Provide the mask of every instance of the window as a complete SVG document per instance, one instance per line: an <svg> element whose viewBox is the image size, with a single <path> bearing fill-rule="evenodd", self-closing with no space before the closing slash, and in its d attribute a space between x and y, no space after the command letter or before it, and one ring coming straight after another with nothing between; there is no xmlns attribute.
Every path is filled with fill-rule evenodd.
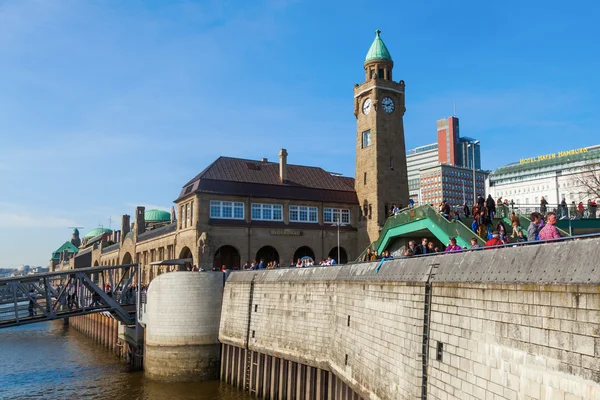
<svg viewBox="0 0 600 400"><path fill-rule="evenodd" d="M394 158L392 157L390 157L390 164L389 166L391 170L394 170Z"/></svg>
<svg viewBox="0 0 600 400"><path fill-rule="evenodd" d="M186 207L187 224L185 225L191 225L191 206L189 202L186 206Z"/></svg>
<svg viewBox="0 0 600 400"><path fill-rule="evenodd" d="M240 202L214 201L210 201L210 218L223 219L244 219L244 203Z"/></svg>
<svg viewBox="0 0 600 400"><path fill-rule="evenodd" d="M364 185L368 184L367 183L367 172L364 172Z"/></svg>
<svg viewBox="0 0 600 400"><path fill-rule="evenodd" d="M282 205L262 204L252 204L251 216L253 220L277 221L281 221L284 219L282 218L283 206Z"/></svg>
<svg viewBox="0 0 600 400"><path fill-rule="evenodd" d="M350 209L344 209L324 208L323 219L323 223L334 223L339 220L344 224L350 224Z"/></svg>
<svg viewBox="0 0 600 400"><path fill-rule="evenodd" d="M303 222L318 223L318 207L296 206L289 206L289 218L290 222Z"/></svg>
<svg viewBox="0 0 600 400"><path fill-rule="evenodd" d="M362 148L365 148L371 145L370 130L369 130L362 132Z"/></svg>

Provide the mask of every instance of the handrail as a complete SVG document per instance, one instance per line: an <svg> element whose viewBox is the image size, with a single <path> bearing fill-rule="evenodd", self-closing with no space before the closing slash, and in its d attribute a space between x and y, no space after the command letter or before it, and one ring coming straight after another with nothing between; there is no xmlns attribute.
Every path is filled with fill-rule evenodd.
<svg viewBox="0 0 600 400"><path fill-rule="evenodd" d="M474 236L481 245L486 242L461 221L449 220L428 204L424 204L416 207L405 208L400 212L388 217L383 227L377 240L372 243L359 255L358 260L363 258L368 248L375 249L379 248L386 232L391 228L413 222L428 218L450 237L460 237L464 239L468 242Z"/></svg>

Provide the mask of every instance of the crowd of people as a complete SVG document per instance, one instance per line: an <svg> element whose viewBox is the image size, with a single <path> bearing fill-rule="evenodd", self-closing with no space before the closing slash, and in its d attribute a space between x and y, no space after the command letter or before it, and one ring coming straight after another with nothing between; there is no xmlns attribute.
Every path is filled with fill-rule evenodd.
<svg viewBox="0 0 600 400"><path fill-rule="evenodd" d="M486 242L483 247L503 246L512 243L520 243L528 241L541 241L561 238L560 232L555 225L559 218L555 212L547 210L548 203L543 197L540 206L540 212L532 212L529 216L531 222L526 229L521 226L521 221L516 213L512 211L509 217L511 223L510 231L502 219L493 220L497 215L497 204L510 205L508 201L500 197L495 201L490 194L487 198L479 195L476 203L471 208L465 203L462 208L462 214L458 211L453 211L449 203L444 200L439 204L438 212L450 221L471 218L471 228L474 233ZM409 241L407 246L402 250L401 257L409 257L429 254L457 252L475 249L482 247L477 237L470 238L470 247L462 247L457 244L456 238L451 237L448 244L444 246L426 238L422 239L420 244L413 240ZM369 248L361 258L363 262L394 258L387 250L380 254L375 250ZM590 215L595 214L596 203L590 199L587 210L591 213L586 214L581 202L577 209L578 215L594 218ZM396 205L390 211L391 215L400 212ZM563 201L563 206L567 203Z"/></svg>

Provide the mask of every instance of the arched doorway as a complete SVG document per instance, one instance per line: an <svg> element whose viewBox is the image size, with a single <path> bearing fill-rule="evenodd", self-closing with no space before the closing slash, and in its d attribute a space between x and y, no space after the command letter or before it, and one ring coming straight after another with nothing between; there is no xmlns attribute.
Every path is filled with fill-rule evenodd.
<svg viewBox="0 0 600 400"><path fill-rule="evenodd" d="M256 257L256 261L259 262L262 260L266 263L273 261L277 261L279 264L280 258L279 260L279 255L276 249L271 246L265 246L261 248L257 251Z"/></svg>
<svg viewBox="0 0 600 400"><path fill-rule="evenodd" d="M131 254L128 252L123 256L122 265L131 264L133 263ZM129 279L130 278L130 274L129 270L126 272L125 279Z"/></svg>
<svg viewBox="0 0 600 400"><path fill-rule="evenodd" d="M179 259L191 259L193 260L193 256L191 251L188 247L184 247L181 251L179 257ZM190 270L193 265L193 261L185 262L185 265L181 266L179 266L179 270L181 271L185 271L189 266Z"/></svg>
<svg viewBox="0 0 600 400"><path fill-rule="evenodd" d="M339 260L338 257L338 247L335 247L330 251L328 256L336 260L336 263L341 264L345 264L349 261L348 260L347 254L344 248L342 247L339 248Z"/></svg>
<svg viewBox="0 0 600 400"><path fill-rule="evenodd" d="M223 265L232 270L240 270L240 255L238 251L234 246L226 245L221 247L216 251L213 262L213 267L214 267L220 270Z"/></svg>
<svg viewBox="0 0 600 400"><path fill-rule="evenodd" d="M130 253L128 252L123 256L123 260L122 263L123 265L128 264L132 264L132 257Z"/></svg>
<svg viewBox="0 0 600 400"><path fill-rule="evenodd" d="M315 258L315 254L313 250L310 247L306 246L302 246L296 250L293 257L292 262L296 263L298 259L302 259L304 257L309 257L314 261L312 262L316 261Z"/></svg>

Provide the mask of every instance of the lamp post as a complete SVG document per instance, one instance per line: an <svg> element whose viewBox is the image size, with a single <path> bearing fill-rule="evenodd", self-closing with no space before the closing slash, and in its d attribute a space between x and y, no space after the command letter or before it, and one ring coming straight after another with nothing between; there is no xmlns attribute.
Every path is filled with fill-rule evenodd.
<svg viewBox="0 0 600 400"><path fill-rule="evenodd" d="M476 183L476 172L475 151L475 146L481 142L478 140L467 144L467 147L472 147L473 149L472 154L473 154L472 158L473 176L473 197L474 201L473 204L477 204Z"/></svg>
<svg viewBox="0 0 600 400"><path fill-rule="evenodd" d="M341 264L340 257L340 226L346 226L346 224L342 223L341 220L341 210L340 213L334 216L335 222L331 225L333 226L337 226L337 258L336 262L337 264Z"/></svg>

